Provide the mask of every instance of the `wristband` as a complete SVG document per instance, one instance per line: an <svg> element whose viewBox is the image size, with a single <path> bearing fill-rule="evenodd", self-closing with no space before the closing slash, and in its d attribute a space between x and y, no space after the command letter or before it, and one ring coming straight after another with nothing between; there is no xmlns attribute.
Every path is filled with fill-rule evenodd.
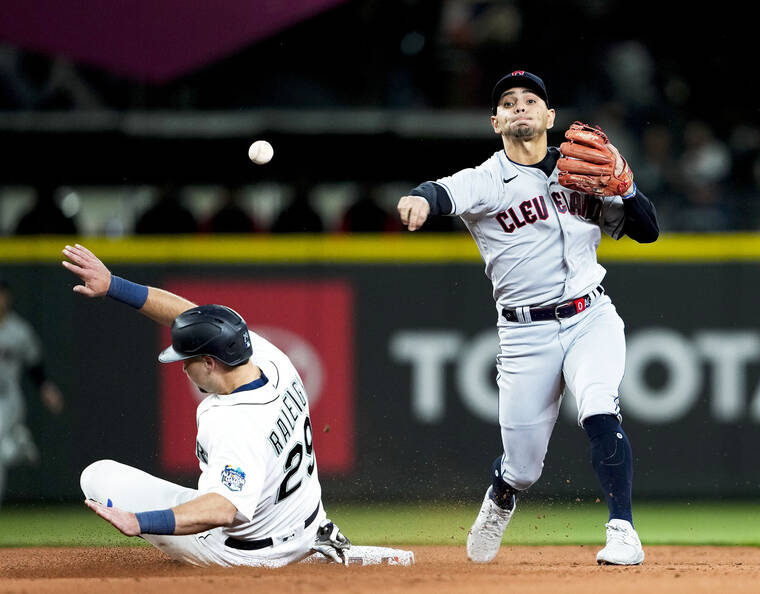
<svg viewBox="0 0 760 594"><path fill-rule="evenodd" d="M138 522L141 534L173 535L175 530L175 516L172 509L165 509L163 510L140 512L135 514Z"/></svg>
<svg viewBox="0 0 760 594"><path fill-rule="evenodd" d="M632 182L631 188L627 194L620 197L624 200L628 199L634 196L637 192L637 187L635 183L636 182Z"/></svg>
<svg viewBox="0 0 760 594"><path fill-rule="evenodd" d="M107 292L107 296L126 304L136 309L140 309L146 302L148 295L148 287L134 283L115 275L112 275L109 287Z"/></svg>

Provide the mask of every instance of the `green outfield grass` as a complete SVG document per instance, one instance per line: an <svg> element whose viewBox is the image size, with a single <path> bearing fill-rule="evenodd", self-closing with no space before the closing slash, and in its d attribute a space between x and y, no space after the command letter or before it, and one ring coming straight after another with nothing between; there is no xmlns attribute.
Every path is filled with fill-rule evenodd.
<svg viewBox="0 0 760 594"><path fill-rule="evenodd" d="M467 532L477 512L477 505L448 505L390 504L358 505L341 504L328 506L328 514L355 543L369 545L441 545L464 546ZM760 546L760 502L722 502L718 503L670 502L662 503L639 503L635 509L636 528L645 544L716 545L743 545ZM30 506L8 505L0 509L0 546L147 546L139 539L123 537L114 529L82 506L72 505L50 506ZM528 545L586 544L595 545L603 543L606 506L602 503L550 503L518 505L518 510L504 538L505 544Z"/></svg>

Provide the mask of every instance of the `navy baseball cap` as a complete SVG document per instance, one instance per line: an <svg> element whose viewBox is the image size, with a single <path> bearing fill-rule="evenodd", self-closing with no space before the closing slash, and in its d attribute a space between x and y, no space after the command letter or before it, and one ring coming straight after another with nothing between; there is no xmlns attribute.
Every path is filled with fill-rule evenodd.
<svg viewBox="0 0 760 594"><path fill-rule="evenodd" d="M524 87L531 90L544 100L549 107L548 95L543 80L539 77L529 72L521 70L516 70L501 78L493 88L491 100L492 114L496 114L497 107L503 93L507 90L514 87Z"/></svg>

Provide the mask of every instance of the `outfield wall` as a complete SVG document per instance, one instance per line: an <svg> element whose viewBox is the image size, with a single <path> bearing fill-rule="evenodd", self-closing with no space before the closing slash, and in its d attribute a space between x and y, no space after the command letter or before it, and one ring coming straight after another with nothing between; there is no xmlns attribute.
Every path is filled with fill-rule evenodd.
<svg viewBox="0 0 760 594"><path fill-rule="evenodd" d="M494 377L496 311L477 251L468 236L403 235L384 237L367 236L143 239L125 240L83 239L118 275L174 290L198 302L220 301L239 310L253 328L282 346L296 362L311 397L315 447L326 492L331 498L379 499L479 497L487 482L490 463L500 450ZM627 324L628 360L621 396L624 425L633 443L636 460L635 491L636 496L753 496L760 488L760 470L755 460L760 444L760 323L756 298L760 287L760 236L666 236L653 245L604 241L599 256L608 273L604 285ZM47 369L65 392L68 407L61 418L52 417L30 398L29 419L40 444L44 460L38 469L19 469L10 476L9 496L18 499L78 498L78 472L97 458L113 458L190 485L197 474L194 443L194 394L177 365L159 366L155 355L168 341L168 331L108 300L91 301L71 292L73 277L59 266L61 248L68 239L40 238L26 240L0 239L0 270L13 284L18 310L36 326L45 344ZM586 498L597 496L585 435L576 424L573 402L567 398L549 448L543 477L530 491L539 494Z"/></svg>

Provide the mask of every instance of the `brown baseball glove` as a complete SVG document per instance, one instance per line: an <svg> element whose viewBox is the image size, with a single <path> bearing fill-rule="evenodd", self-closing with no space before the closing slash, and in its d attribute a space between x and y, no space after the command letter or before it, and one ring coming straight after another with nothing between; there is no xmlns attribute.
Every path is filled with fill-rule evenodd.
<svg viewBox="0 0 760 594"><path fill-rule="evenodd" d="M602 196L623 196L629 193L633 185L633 172L614 146L610 144L607 135L599 128L575 121L565 133L567 141L561 144L560 151L562 155L557 164L559 172L558 181L564 187L584 193Z"/></svg>

